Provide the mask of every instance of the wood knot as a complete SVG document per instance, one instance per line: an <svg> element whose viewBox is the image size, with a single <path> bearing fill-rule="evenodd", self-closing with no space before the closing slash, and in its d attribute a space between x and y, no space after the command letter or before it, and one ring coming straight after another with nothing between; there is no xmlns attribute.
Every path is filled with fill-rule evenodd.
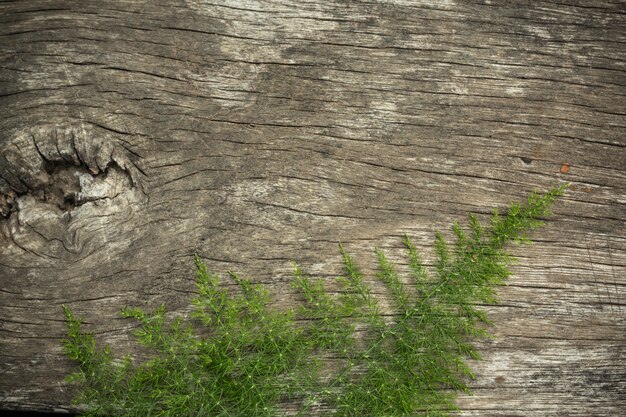
<svg viewBox="0 0 626 417"><path fill-rule="evenodd" d="M81 240L78 236L89 236L88 241L97 241L91 231L101 233L103 217L110 223L118 212L130 215L135 211L133 206L145 202L146 196L142 184L144 175L138 164L139 156L120 144L118 139L103 128L83 124L64 128L41 126L19 132L0 144L0 237L7 238L8 242L0 242L14 256L21 251L48 259L60 259L68 253L72 256L79 254L85 239Z"/></svg>
<svg viewBox="0 0 626 417"><path fill-rule="evenodd" d="M137 166L134 155L117 145L114 139L107 132L92 126L81 125L63 128L51 127L38 127L17 134L0 151L0 215L6 219L21 209L23 201L27 198L63 211L68 212L88 202L114 198L123 192L140 186L141 171Z"/></svg>

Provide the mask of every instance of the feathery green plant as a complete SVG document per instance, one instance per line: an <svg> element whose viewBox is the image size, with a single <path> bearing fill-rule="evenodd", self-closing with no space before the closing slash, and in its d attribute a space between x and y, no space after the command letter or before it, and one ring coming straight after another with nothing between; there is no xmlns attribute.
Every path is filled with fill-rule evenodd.
<svg viewBox="0 0 626 417"><path fill-rule="evenodd" d="M454 224L455 244L451 248L440 233L436 233L435 246L437 261L432 271L426 269L411 239L405 235L403 240L408 260L408 279L401 279L396 268L379 248L375 251L379 266L378 277L387 289L395 314L388 320L354 260L340 244L340 250L345 272L338 280L342 290L331 294L322 281L306 277L298 265L294 265L293 286L303 298L298 311L280 311L271 307L269 295L263 287L233 273L229 276L238 283L239 292L227 291L199 258L195 259L197 295L192 301L194 321L168 320L163 305L151 314L136 308L123 308L122 315L140 322L135 334L140 344L154 352L154 358L136 365L129 357L119 360L114 358L109 347L98 349L93 335L82 330L82 322L68 307L63 306L68 332L63 342L64 353L79 364L78 370L69 377L82 388L75 402L86 407L86 416L273 416L287 413L288 406L299 405L295 415L330 414L342 416L448 416L455 408L454 399L458 391L469 392L467 382L474 376L465 362L466 358L480 358L471 341L489 336L484 326L490 322L476 304L497 302L493 290L509 276L507 265L513 259L502 250L508 241L528 241L524 233L542 224L539 219L550 214L549 207L565 190L566 184L542 195L533 193L523 205L513 204L504 217L494 210L489 228L483 228L476 216L470 214L468 229Z"/></svg>

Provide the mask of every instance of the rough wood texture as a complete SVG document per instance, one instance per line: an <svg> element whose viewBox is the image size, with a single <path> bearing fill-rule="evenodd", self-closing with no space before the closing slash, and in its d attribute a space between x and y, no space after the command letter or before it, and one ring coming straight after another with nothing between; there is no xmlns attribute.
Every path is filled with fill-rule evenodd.
<svg viewBox="0 0 626 417"><path fill-rule="evenodd" d="M117 318L121 305L155 306L162 302L183 312L193 285L193 253L198 252L216 272L233 269L270 284L279 304L290 304L294 297L288 284L291 260L298 260L308 273L332 276L340 271L337 243L342 241L367 269L373 268L375 244L400 256L400 234L407 231L428 254L434 230L446 228L470 210L481 212L523 198L530 190L569 180L573 185L532 247L512 248L521 257L509 286L500 290L502 305L489 307L497 340L482 344L483 361L475 364L474 395L460 398L461 416L619 416L626 410L626 239L623 228L626 217L626 4L621 1L553 2L247 0L209 1L28 1L0 1L0 409L71 411L72 389L62 381L73 365L61 356L60 343L64 330L60 305L66 303L88 319L100 339L124 350L129 346L129 322Z"/></svg>

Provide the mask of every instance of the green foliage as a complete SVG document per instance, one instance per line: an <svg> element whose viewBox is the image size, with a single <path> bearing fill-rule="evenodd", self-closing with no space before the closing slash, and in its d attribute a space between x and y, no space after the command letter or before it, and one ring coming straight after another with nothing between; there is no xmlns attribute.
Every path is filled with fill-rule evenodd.
<svg viewBox="0 0 626 417"><path fill-rule="evenodd" d="M403 238L408 264L401 269L409 275L403 279L381 249L375 249L379 268L377 277L388 290L388 300L396 314L385 314L352 257L340 246L345 274L338 279L340 291L330 292L323 281L306 277L298 265L294 265L293 287L299 292L303 302L297 311L280 311L270 306L270 297L263 287L231 273L230 277L238 284L239 291L227 291L199 258L195 259L197 295L191 302L193 310L191 323L179 318L168 320L163 305L151 314L136 308L124 308L121 316L135 319L139 324L135 332L138 342L153 352L153 359L134 365L129 357L116 361L107 347L98 350L93 334L82 332L81 321L64 305L68 334L63 342L65 354L78 363L78 370L69 378L82 387L75 403L86 406L86 416L281 416L284 404L299 405L298 416L333 414L341 416L448 416L455 408L455 392L468 392L468 381L474 377L464 360L480 358L470 341L489 336L484 327L490 322L476 304L496 302L494 289L510 275L507 266L512 260L502 249L508 241L528 242L524 233L540 224L555 199L564 193L565 185L541 195L532 194L524 205L511 205L505 217L494 211L489 228L484 228L475 215L470 215L468 229L453 225L456 243L450 247L439 232L435 238L436 263L431 271L426 268L409 236Z"/></svg>

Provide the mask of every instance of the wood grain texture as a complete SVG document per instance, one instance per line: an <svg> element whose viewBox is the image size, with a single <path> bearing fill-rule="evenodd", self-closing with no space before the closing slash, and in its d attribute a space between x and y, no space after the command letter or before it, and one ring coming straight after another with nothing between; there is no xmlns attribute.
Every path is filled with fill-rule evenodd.
<svg viewBox="0 0 626 417"><path fill-rule="evenodd" d="M342 241L369 273L374 269L374 245L388 250L391 259L400 259L400 233L407 232L429 259L434 230L445 230L468 211L483 213L565 180L573 185L543 230L533 234L536 245L511 248L520 257L509 285L499 290L501 305L486 307L494 320L496 340L480 344L484 360L475 364L474 395L460 398L461 416L619 416L626 411L626 117L626 4L622 1L575 1L571 2L238 0L216 1L0 1L0 389L0 409L70 412L73 389L62 381L73 365L61 355L60 340L64 333L61 304L67 304L88 320L91 331L123 352L130 347L129 322L118 318L121 305L154 307L162 302L182 313L193 290L193 254L198 252L217 273L232 269L268 284L279 305L288 305L296 299L289 285L291 260L297 260L309 274L331 277L341 270L336 244Z"/></svg>

